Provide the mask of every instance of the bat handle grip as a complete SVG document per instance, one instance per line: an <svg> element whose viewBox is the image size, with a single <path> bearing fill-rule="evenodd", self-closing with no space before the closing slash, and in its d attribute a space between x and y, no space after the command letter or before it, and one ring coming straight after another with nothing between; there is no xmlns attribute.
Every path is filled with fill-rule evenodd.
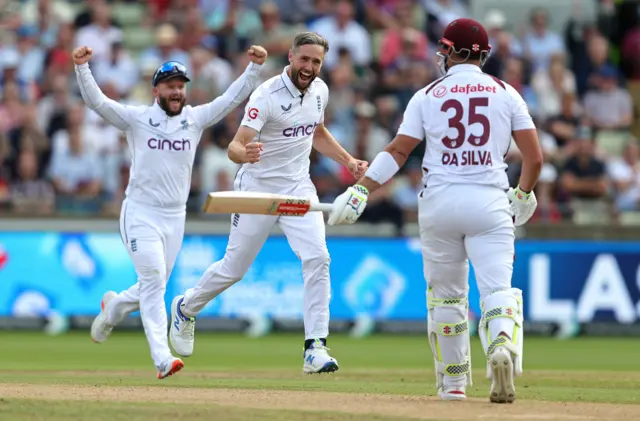
<svg viewBox="0 0 640 421"><path fill-rule="evenodd" d="M330 212L333 210L333 204L329 203L311 203L309 211L313 211Z"/></svg>

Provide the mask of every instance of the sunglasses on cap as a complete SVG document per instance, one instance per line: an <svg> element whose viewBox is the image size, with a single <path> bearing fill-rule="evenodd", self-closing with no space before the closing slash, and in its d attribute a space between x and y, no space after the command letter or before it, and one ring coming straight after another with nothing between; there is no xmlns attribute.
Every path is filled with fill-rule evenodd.
<svg viewBox="0 0 640 421"><path fill-rule="evenodd" d="M187 75L187 71L186 66L181 63L175 61L171 61L165 63L155 71L152 83L154 87L158 84L169 79L177 77L183 78L187 82L191 81L190 80Z"/></svg>

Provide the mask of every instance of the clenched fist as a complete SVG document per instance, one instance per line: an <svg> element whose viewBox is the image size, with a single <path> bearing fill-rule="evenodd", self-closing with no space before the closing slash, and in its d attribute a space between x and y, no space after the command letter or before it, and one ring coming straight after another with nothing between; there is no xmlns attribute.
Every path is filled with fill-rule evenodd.
<svg viewBox="0 0 640 421"><path fill-rule="evenodd" d="M354 159L348 163L347 167L351 175L357 180L364 176L368 168L368 162Z"/></svg>
<svg viewBox="0 0 640 421"><path fill-rule="evenodd" d="M266 61L268 55L266 49L261 46L252 45L247 51L247 53L251 61L256 64L261 65Z"/></svg>
<svg viewBox="0 0 640 421"><path fill-rule="evenodd" d="M245 162L251 163L255 163L259 161L261 152L263 148L263 144L259 142L248 143L245 147L245 154L244 158Z"/></svg>
<svg viewBox="0 0 640 421"><path fill-rule="evenodd" d="M89 62L92 57L93 50L89 47L83 46L77 48L73 50L72 55L73 60L76 65L80 65Z"/></svg>

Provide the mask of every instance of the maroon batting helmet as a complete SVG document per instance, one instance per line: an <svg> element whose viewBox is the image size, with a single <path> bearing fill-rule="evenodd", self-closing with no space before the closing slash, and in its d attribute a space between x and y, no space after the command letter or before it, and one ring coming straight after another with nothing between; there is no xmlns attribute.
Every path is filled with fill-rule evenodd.
<svg viewBox="0 0 640 421"><path fill-rule="evenodd" d="M443 61L446 69L446 58L455 63L463 63L470 59L480 61L481 68L488 58L491 48L486 30L480 23L472 19L466 18L461 18L451 22L446 28L442 37L439 42L439 50L437 54L445 59ZM455 52L458 61L452 59L451 56Z"/></svg>

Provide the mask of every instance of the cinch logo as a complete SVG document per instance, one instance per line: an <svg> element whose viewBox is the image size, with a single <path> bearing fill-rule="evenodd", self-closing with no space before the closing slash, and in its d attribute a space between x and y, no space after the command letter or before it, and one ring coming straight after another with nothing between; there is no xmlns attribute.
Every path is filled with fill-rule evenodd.
<svg viewBox="0 0 640 421"><path fill-rule="evenodd" d="M147 144L150 149L167 150L176 151L191 150L191 145L189 140L187 139L174 140L162 139L150 138L147 143Z"/></svg>
<svg viewBox="0 0 640 421"><path fill-rule="evenodd" d="M457 85L451 88L450 92L455 93L461 93L465 94L468 93L481 92L485 92L496 93L496 86L484 86L478 83L479 84L473 85L467 84L466 86L462 85Z"/></svg>
<svg viewBox="0 0 640 421"><path fill-rule="evenodd" d="M304 126L297 126L291 127L284 129L282 133L286 137L295 137L308 136L314 133L315 130L319 123L314 123L312 126L311 124Z"/></svg>

